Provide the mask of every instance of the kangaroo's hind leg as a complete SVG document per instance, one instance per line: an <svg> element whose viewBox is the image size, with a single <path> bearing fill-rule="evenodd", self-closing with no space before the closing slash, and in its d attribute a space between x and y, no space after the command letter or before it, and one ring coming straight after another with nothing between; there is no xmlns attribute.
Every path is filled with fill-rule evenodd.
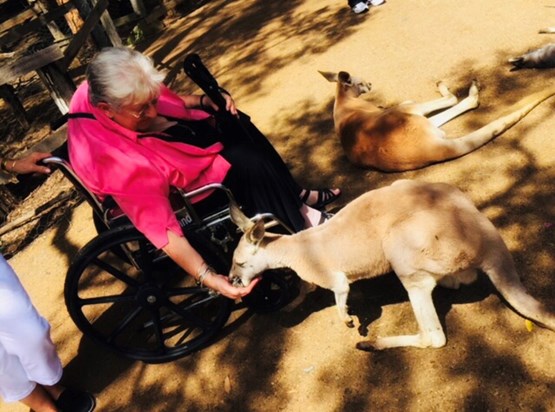
<svg viewBox="0 0 555 412"><path fill-rule="evenodd" d="M374 342L370 341L364 341L357 344L357 349L368 350L379 350L396 347L403 347L410 346L422 348L431 347L437 348L445 345L446 341L446 337L436 311L432 298L432 292L436 285L435 279L428 274L416 273L405 278L407 279L400 278L408 293L415 317L419 327L419 333L414 335L404 335L384 337L378 337ZM416 282L414 278L419 278Z"/></svg>
<svg viewBox="0 0 555 412"><path fill-rule="evenodd" d="M450 108L429 118L429 119L435 127L439 127L465 112L476 108L479 104L479 89L477 81L473 81L469 89L469 93L467 97L457 104Z"/></svg>
<svg viewBox="0 0 555 412"><path fill-rule="evenodd" d="M417 114L423 116L425 116L433 112L451 107L457 104L458 100L456 96L448 89L444 82L439 82L437 85L439 91L442 96L441 98L426 102L419 103L409 102L404 102L399 105L399 109L407 113Z"/></svg>

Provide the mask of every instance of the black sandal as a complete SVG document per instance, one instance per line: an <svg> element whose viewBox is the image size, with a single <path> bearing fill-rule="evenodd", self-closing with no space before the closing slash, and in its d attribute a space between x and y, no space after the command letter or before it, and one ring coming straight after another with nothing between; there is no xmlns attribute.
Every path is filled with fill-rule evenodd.
<svg viewBox="0 0 555 412"><path fill-rule="evenodd" d="M304 193L300 200L308 206L316 209L320 209L338 199L342 192L335 194L331 189L327 188L321 189L315 189L317 192L317 200L314 204L307 203L309 197L312 190L304 189Z"/></svg>

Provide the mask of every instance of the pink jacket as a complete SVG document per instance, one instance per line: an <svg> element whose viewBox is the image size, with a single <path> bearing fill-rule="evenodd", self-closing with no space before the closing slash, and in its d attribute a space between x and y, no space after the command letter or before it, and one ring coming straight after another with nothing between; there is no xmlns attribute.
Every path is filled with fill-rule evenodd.
<svg viewBox="0 0 555 412"><path fill-rule="evenodd" d="M96 119L82 118L70 118L68 125L68 142L70 163L77 174L91 191L101 197L111 195L137 228L159 249L168 244L167 230L182 236L179 224L173 212L168 198L170 186L191 190L209 183L222 183L231 165L219 153L223 147L220 142L205 149L183 143L168 142L126 129L112 120L89 102L87 82L83 82L78 88L73 97L70 105L70 113L92 113ZM190 120L202 120L210 117L205 111L186 109L181 98L164 86L157 107L159 114Z"/></svg>

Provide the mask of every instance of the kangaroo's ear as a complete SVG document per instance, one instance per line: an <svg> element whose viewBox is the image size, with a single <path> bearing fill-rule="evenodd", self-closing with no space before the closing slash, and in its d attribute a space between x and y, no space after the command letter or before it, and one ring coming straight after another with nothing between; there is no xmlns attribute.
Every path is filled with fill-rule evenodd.
<svg viewBox="0 0 555 412"><path fill-rule="evenodd" d="M249 242L258 245L264 236L265 234L265 227L264 220L260 219L250 228L248 230L245 234L246 237Z"/></svg>
<svg viewBox="0 0 555 412"><path fill-rule="evenodd" d="M336 82L338 81L338 77L337 73L321 71L319 71L320 74L330 82Z"/></svg>
<svg viewBox="0 0 555 412"><path fill-rule="evenodd" d="M245 233L254 226L254 223L249 219L247 217L241 210L237 204L233 200L230 204L230 215L232 222L236 224L243 233Z"/></svg>
<svg viewBox="0 0 555 412"><path fill-rule="evenodd" d="M338 81L344 84L350 85L352 83L351 79L351 75L347 72L343 71L340 71L337 76L338 77Z"/></svg>

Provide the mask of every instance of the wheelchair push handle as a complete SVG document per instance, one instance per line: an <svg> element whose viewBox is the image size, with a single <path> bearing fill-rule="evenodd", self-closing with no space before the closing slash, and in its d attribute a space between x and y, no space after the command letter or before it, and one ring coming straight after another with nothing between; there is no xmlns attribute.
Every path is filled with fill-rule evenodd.
<svg viewBox="0 0 555 412"><path fill-rule="evenodd" d="M226 101L222 94L222 92L228 93L223 89L221 88L216 80L203 63L199 55L193 52L185 57L183 65L183 70L204 92L218 107L221 113L226 113Z"/></svg>

